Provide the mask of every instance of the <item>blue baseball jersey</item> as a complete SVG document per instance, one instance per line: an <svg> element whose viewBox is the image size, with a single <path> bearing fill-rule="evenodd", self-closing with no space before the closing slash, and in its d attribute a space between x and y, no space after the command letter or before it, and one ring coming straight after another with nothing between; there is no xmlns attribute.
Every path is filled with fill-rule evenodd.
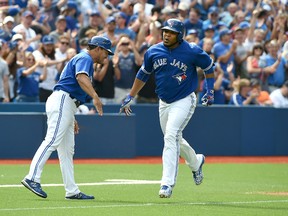
<svg viewBox="0 0 288 216"><path fill-rule="evenodd" d="M163 42L157 44L150 47L144 55L144 61L136 76L136 77L144 82L146 82L151 74L155 73L156 90L155 90L159 98L167 103L171 103L187 96L196 90L198 86L198 77L196 68L199 67L206 73L214 73L214 64L210 56L194 43L188 43L187 41L183 41L179 46L173 49L164 46Z"/></svg>
<svg viewBox="0 0 288 216"><path fill-rule="evenodd" d="M93 71L94 73L93 65L94 63L92 58L89 54L88 52L84 51L78 54L71 59L66 65L63 70L60 76L60 78L57 84L55 85L54 90L62 90L68 93L69 93L72 98L75 98L82 103L85 103L88 96L86 92L81 88L77 80L76 81L76 76L81 73L85 73L90 79L92 83L92 81Z"/></svg>

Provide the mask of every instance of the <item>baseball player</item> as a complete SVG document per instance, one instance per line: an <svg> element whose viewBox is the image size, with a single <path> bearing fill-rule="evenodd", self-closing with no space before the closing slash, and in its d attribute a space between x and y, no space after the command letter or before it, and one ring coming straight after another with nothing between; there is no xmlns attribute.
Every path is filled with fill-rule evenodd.
<svg viewBox="0 0 288 216"><path fill-rule="evenodd" d="M168 19L163 28L163 41L149 48L144 56L144 61L136 76L133 86L129 94L121 105L120 112L125 112L126 115L131 115L131 111L130 106L133 99L145 84L151 74L155 73L156 91L159 98L159 110L160 124L164 137L164 146L162 158L163 166L161 185L159 193L160 198L169 198L176 183L176 179L178 171L179 156L183 157L191 170L196 185L201 185L203 178L202 167L206 158L201 154L196 154L194 150L182 136L182 132L194 113L197 101L195 93L198 83L196 67L202 68L205 73L207 86L207 91L202 100L202 105L212 105L214 98L214 65L213 61L206 52L193 43L189 43L183 39L184 33L184 25L179 19Z"/></svg>
<svg viewBox="0 0 288 216"><path fill-rule="evenodd" d="M70 60L62 71L59 82L55 85L53 93L49 97L46 103L47 122L48 126L46 136L33 158L28 175L21 182L24 186L37 195L43 198L47 198L47 194L42 190L40 183L41 175L44 166L53 151L57 150L66 194L66 199L94 199L94 196L87 195L81 192L75 182L74 175L73 159L75 142L74 139L74 133L78 134L78 125L75 119L74 115L77 111L77 107L85 102L88 95L93 99L93 103L99 115L103 116L102 104L97 94L93 88L91 81L93 74L93 63L103 64L108 55L113 55L111 49L111 41L104 37L95 36L89 41L87 50L79 53Z"/></svg>

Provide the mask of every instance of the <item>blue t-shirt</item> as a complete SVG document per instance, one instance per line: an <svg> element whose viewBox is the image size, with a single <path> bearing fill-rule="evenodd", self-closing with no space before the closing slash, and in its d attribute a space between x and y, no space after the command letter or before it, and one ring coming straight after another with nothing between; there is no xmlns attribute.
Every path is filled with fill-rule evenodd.
<svg viewBox="0 0 288 216"><path fill-rule="evenodd" d="M92 58L88 52L86 51L82 51L71 59L65 66L60 76L60 78L57 84L55 85L54 90L62 90L68 93L69 93L72 98L75 98L82 103L85 103L88 96L86 92L81 88L76 78L77 74L83 73L87 75L90 79L92 82L93 72L94 72L93 65L94 63Z"/></svg>
<svg viewBox="0 0 288 216"><path fill-rule="evenodd" d="M127 89L132 88L133 83L137 72L135 62L135 58L134 53L131 53L127 56L123 56L123 54L121 52L119 55L119 64L120 75L121 73L120 79L115 81L115 86L121 88Z"/></svg>
<svg viewBox="0 0 288 216"><path fill-rule="evenodd" d="M197 67L200 67L206 73L214 73L214 64L210 56L194 43L188 43L187 41L183 41L179 46L173 49L164 46L163 42L157 44L150 47L144 55L144 61L136 76L139 79L146 82L151 74L155 72L156 93L160 99L168 103L171 103L181 99L196 91L198 84Z"/></svg>
<svg viewBox="0 0 288 216"><path fill-rule="evenodd" d="M216 59L217 59L221 56L226 54L230 49L231 47L231 43L229 44L225 44L221 42L219 42L215 44L212 49L212 53L214 54ZM226 63L220 62L220 66L224 72L224 75L226 79L229 79L229 76L227 71L227 67L229 63L234 62L234 55L232 54L228 61Z"/></svg>
<svg viewBox="0 0 288 216"><path fill-rule="evenodd" d="M27 76L23 76L23 71L27 69L26 67L22 67L17 70L17 78L18 86L17 91L18 95L23 95L31 97L34 97L39 96L39 85L41 73L39 72L34 72L30 74Z"/></svg>
<svg viewBox="0 0 288 216"><path fill-rule="evenodd" d="M280 62L275 72L275 73L269 75L268 78L268 85L282 86L285 80L285 63L286 63L284 58L282 57ZM264 61L265 59L266 66L270 66L274 64L277 60L277 58L274 58L269 54L265 56Z"/></svg>
<svg viewBox="0 0 288 216"><path fill-rule="evenodd" d="M247 98L242 96L238 93L233 93L230 99L229 103L230 105L241 106L243 105L243 103Z"/></svg>

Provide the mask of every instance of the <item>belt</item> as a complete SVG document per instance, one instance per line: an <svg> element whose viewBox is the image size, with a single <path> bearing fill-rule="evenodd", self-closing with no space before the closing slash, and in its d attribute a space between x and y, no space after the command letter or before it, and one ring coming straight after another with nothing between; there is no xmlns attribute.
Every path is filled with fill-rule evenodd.
<svg viewBox="0 0 288 216"><path fill-rule="evenodd" d="M75 98L72 98L74 97L69 94L69 96L74 102L77 108L81 105L81 102Z"/></svg>
<svg viewBox="0 0 288 216"><path fill-rule="evenodd" d="M70 94L60 89L55 89L55 91L62 91L69 95L69 96L73 101L75 104L77 108L81 105L81 102L74 97Z"/></svg>

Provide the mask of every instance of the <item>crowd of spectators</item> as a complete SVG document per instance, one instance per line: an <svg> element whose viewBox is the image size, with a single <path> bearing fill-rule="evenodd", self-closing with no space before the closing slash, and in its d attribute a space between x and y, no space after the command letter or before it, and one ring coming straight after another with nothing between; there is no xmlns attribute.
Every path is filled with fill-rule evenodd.
<svg viewBox="0 0 288 216"><path fill-rule="evenodd" d="M216 64L215 77L215 104L252 105L288 107L288 0L130 0L32 0L24 1L0 0L0 102L45 102L53 90L54 85L61 76L61 72L67 61L75 55L85 49L90 38L96 35L108 37L112 42L112 51L116 53L102 65L95 65L93 84L104 104L120 103L132 86L133 80L143 60L143 56L148 48L162 40L161 28L168 19L173 18L181 19L185 26L185 40L197 44L213 58ZM157 98L154 91L155 86L152 75L146 86L139 93L136 102L141 103L157 103ZM199 81L198 92L199 96L206 90L203 81L203 74L199 69Z"/></svg>

